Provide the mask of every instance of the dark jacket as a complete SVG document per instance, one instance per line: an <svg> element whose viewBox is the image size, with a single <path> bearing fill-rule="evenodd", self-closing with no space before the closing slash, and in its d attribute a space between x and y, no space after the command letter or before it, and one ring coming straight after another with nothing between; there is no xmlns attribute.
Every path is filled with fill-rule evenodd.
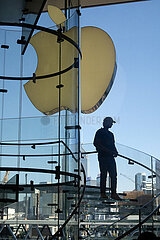
<svg viewBox="0 0 160 240"><path fill-rule="evenodd" d="M113 133L108 130L104 128L98 129L95 135L94 141L93 143L96 148L99 157L113 157L118 154L118 152L115 146L115 142Z"/></svg>

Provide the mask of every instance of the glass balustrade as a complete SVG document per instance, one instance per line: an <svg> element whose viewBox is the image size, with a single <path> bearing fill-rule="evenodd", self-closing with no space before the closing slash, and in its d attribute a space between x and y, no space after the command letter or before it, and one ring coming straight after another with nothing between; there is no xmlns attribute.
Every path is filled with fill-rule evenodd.
<svg viewBox="0 0 160 240"><path fill-rule="evenodd" d="M158 222L159 218L157 211L146 222L146 218L159 206L159 196L155 197L159 192L159 178L160 174L159 167L160 161L152 156L135 149L119 144L116 145L120 156L119 155L116 159L118 174L118 192L123 201L118 201L104 200L100 199L100 190L95 188L99 185L99 169L96 150L92 144L82 144L82 163L86 170L88 182L87 183L86 194L81 206L83 214L81 218L81 233L83 237L86 236L86 239L115 239L134 227L140 223L140 225L133 230L129 235L125 236L124 239L133 239L137 237L140 231L148 230L152 231L153 228L158 234L159 228ZM110 197L109 191L106 187L106 191ZM141 224L144 220L144 224Z"/></svg>
<svg viewBox="0 0 160 240"><path fill-rule="evenodd" d="M65 11L67 19L61 26L53 23L47 29L43 28L38 28L33 31L34 38L41 34L41 36L38 41L44 40L41 49L43 53L40 60L37 50L34 44L32 38L25 52L24 56L20 55L25 47L17 44L17 40L21 38L21 31L16 27L0 26L0 35L2 43L9 46L9 48L1 49L0 62L1 60L0 73L1 79L0 84L0 88L6 89L8 93L0 94L1 109L0 114L0 186L1 190L0 199L1 220L13 221L10 226L17 225L22 221L25 226L26 231L29 231L31 225L37 223L39 227L49 226L52 235L58 231L67 239L72 235L78 240L78 224L79 214L77 206L81 195L80 188L80 165L79 100L79 24L78 1L69 1L70 4ZM37 73L38 65L43 59L46 52L47 41L51 41L49 53L42 67L42 71ZM27 37L31 29L25 25L23 28L23 35ZM11 199L15 188L19 192L18 197L14 202ZM32 23L36 16L31 16L31 18L26 18L24 23ZM19 175L19 183L15 184L10 180ZM25 84L33 85L29 91L25 91ZM55 53L53 44L57 50L57 57L54 62ZM28 94L34 87L35 93L31 96ZM41 83L43 83L40 92L36 92ZM35 96L38 96L38 102L36 102ZM50 63L47 58L51 58Z"/></svg>

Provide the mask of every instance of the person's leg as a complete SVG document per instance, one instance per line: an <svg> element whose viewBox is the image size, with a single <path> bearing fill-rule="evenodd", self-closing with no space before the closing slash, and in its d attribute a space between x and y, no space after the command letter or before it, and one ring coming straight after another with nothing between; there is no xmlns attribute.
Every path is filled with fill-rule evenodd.
<svg viewBox="0 0 160 240"><path fill-rule="evenodd" d="M105 195L106 185L107 170L104 164L102 163L104 162L99 162L100 172L100 186L101 196Z"/></svg>
<svg viewBox="0 0 160 240"><path fill-rule="evenodd" d="M112 177L111 175L111 192L112 194L116 193L117 185L117 176L113 175Z"/></svg>
<svg viewBox="0 0 160 240"><path fill-rule="evenodd" d="M118 196L117 191L117 172L115 160L113 157L112 161L109 162L109 168L108 166L109 175L111 179L111 197L117 200L121 200L122 199Z"/></svg>

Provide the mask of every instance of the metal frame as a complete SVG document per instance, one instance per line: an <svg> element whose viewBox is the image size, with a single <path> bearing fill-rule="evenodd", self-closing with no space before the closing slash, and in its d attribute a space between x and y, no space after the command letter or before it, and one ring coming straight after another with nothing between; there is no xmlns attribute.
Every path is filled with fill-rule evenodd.
<svg viewBox="0 0 160 240"><path fill-rule="evenodd" d="M142 209L146 208L149 204L150 205L153 207L153 204L160 195L160 193L159 193L154 197L153 195L153 198L148 202L142 206L143 207L138 208L139 214L139 223L137 224L129 230L124 233L115 239L115 240L119 240L124 238L126 236L138 229L139 229L139 233L141 233L141 229L142 225L148 221L148 219L152 218L155 213L159 210L160 206L160 204L153 209L152 207L152 210L149 215L142 220L141 217L141 213ZM160 175L156 173L153 169L153 156L149 156L151 157L151 168L150 168L139 162L135 160L130 158L123 155L118 154L118 156L124 159L130 161L128 162L132 162L145 168L151 172L153 177L153 173L154 174L159 177L160 177ZM104 234L105 237L106 235L108 230L114 225L120 222L126 218L131 215L136 211L134 210L128 214L124 216L110 225L107 229ZM90 152L86 152L81 154L82 156L85 155L90 154L94 154L98 152L96 151L92 151Z"/></svg>
<svg viewBox="0 0 160 240"><path fill-rule="evenodd" d="M78 51L81 57L82 57L82 54L80 49L77 43L67 36L65 35L61 32L55 30L40 26L36 25L35 26L31 24L21 23L16 23L0 22L0 26L10 26L21 27L30 28L36 30L38 30L46 32L50 34L53 34L67 41L75 47ZM36 79L42 79L46 78L60 75L68 71L74 67L76 63L74 62L72 65L65 69L56 73L40 76L36 77L35 75L34 77ZM19 81L26 80L33 80L33 77L14 77L4 76L0 76L0 79L13 80L21 80Z"/></svg>
<svg viewBox="0 0 160 240"><path fill-rule="evenodd" d="M58 124L59 134L59 141L46 143L38 143L24 144L19 142L17 143L0 143L0 145L11 146L19 146L17 147L28 145L34 149L37 145L58 144L59 146L59 152L55 154L20 154L20 152L17 154L0 154L0 156L18 157L20 163L20 157L22 157L24 161L26 157L39 157L54 156L58 156L59 160L55 170L30 168L24 168L19 166L15 168L11 167L0 167L0 171L7 171L5 170L11 171L39 173L51 174L55 174L58 181L57 185L58 193L60 192L60 179L59 181L61 175L73 177L76 183L76 196L78 196L77 202L74 208L75 209L71 208L69 216L67 216L67 220L65 217L63 224L60 220L59 216L60 212L59 206L59 193L58 195L58 204L56 212L58 215L58 231L50 239L56 238L62 235L63 230L68 223L75 214L79 214L78 210L85 191L85 186L86 182L85 171L82 165L82 169L84 176L84 183L81 193L80 190L80 183L81 177L80 172L81 174L80 167L80 142L78 142L78 152L74 153L69 148L64 142L60 140L60 127L61 121L60 117L61 103L61 74L65 73L73 68L77 68L77 59L73 59L74 63L66 69L61 69L61 58L60 58L59 67L59 71L55 73L50 74L36 77L34 73L32 77L16 77L0 76L1 80L18 80L21 82L24 80L33 80L35 84L37 79L44 79L55 76L59 76L59 85L56 87L59 88L59 120ZM63 33L62 34L62 30L55 30L40 26L24 23L16 23L0 22L0 26L13 26L18 27L27 28L31 29L31 34L35 30L47 32L47 33L56 35L58 39L65 40L71 44L77 49L79 54L79 58L82 57L81 51L78 43L77 43ZM60 157L65 155L71 155L71 156L77 164L76 167L78 170L77 174L65 171L60 171ZM60 144L62 143L68 151L66 154L60 154ZM38 225L35 225L39 236L42 239L44 239L41 232L38 227ZM26 234L25 239L27 239L33 226L30 225L30 227ZM78 114L76 119L77 119L79 125L79 105L78 105L78 109L76 113ZM80 130L81 129L77 128L78 133L78 141L80 141ZM78 102L79 103L79 91L77 94ZM77 17L80 18L78 13L76 10ZM59 45L61 50L61 42L60 40ZM76 225L80 224L76 220ZM28 186L27 184L22 187ZM78 78L78 84L79 82L79 76ZM19 117L21 119L21 113ZM32 189L34 186L32 183ZM60 57L61 55L61 51L60 52ZM79 67L79 60L78 65ZM77 104L76 107L77 110ZM79 23L78 26L79 28Z"/></svg>

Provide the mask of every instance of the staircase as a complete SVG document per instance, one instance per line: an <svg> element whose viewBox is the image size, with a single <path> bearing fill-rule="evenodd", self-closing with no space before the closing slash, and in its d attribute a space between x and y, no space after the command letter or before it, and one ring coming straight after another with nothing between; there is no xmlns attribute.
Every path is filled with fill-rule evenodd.
<svg viewBox="0 0 160 240"><path fill-rule="evenodd" d="M105 200L100 199L100 190L98 186L86 186L85 194L81 204L81 221L80 223L81 239L130 239L136 239L139 234L144 231L154 231L158 235L160 228L159 219L160 221L159 212L160 197L159 190L159 182L160 176L158 170L160 164L159 160L154 157L131 148L125 149L128 147L118 144L119 152L125 153L125 156L121 155L117 158L118 176L119 177L127 176L127 170L130 175L141 173L146 173L145 189L142 191L132 191L135 189L129 189L119 193L120 197L124 200L121 201ZM96 164L97 158L94 148L93 150L91 145L83 146L85 152L81 154L88 158L88 164L93 163L89 166L93 166ZM124 181L117 183L119 184L118 188L123 190L123 186L120 186L121 182L124 185ZM110 188L106 188L107 195L110 196ZM139 156L139 160L130 156ZM127 182L130 178L134 183L134 178L128 177ZM125 172L126 174L120 174L121 172ZM89 151L86 150L90 147ZM126 152L128 152L128 157L126 153ZM124 169L122 170L120 166Z"/></svg>
<svg viewBox="0 0 160 240"><path fill-rule="evenodd" d="M56 169L16 168L16 171L37 173L53 174L56 178L60 174L63 180L66 175L69 181L64 181L49 183L35 183L31 181L30 184L19 184L20 194L27 197L21 202L21 197L17 206L15 202L7 207L18 209L19 215L17 220L10 217L8 220L5 214L5 220L1 220L1 226L0 233L2 233L2 239L4 238L3 229L7 230L10 235L15 239L28 239L34 231L37 233L37 239L57 239L61 240L66 239L81 239L117 239L136 239L140 232L148 230L153 231L158 234L160 231L159 217L160 195L160 179L159 170L160 163L158 159L138 151L126 147L118 144L119 152L124 155L119 155L117 159L118 175L118 192L123 201L113 201L110 197L110 190L109 179L106 191L109 199L105 200L100 198L99 179L95 180L88 178L86 183L85 170L87 175L91 173L95 176L99 173L99 169L97 165L97 160L96 151L90 147L89 151L83 146L82 160L83 164L87 159L87 162L81 166L81 184L80 189L78 184L79 178L79 174L77 174L77 163L72 152L68 151L76 164L73 172L66 172ZM141 191L133 191L135 186L133 185L135 174L146 175L145 186L141 186ZM35 208L29 207L34 210L34 216L30 213L26 212L25 206L29 203L29 199L38 199ZM9 167L1 167L0 171L15 171L15 168ZM78 220L79 222L79 232L76 228ZM57 231L50 232L54 227ZM24 219L25 213L29 218ZM59 157L56 155L52 154L53 157ZM86 165L88 169L83 170ZM5 208L3 213L7 214ZM38 152L38 143L36 148ZM20 211L23 214L21 218ZM45 217L43 220L41 216Z"/></svg>

